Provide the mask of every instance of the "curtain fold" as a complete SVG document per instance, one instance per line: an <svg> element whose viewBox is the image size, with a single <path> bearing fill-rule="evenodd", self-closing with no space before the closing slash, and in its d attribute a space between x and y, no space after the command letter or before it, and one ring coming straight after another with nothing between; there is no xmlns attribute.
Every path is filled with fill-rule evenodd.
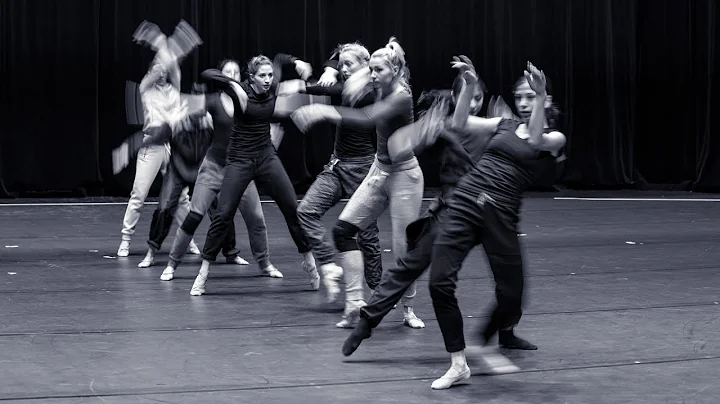
<svg viewBox="0 0 720 404"><path fill-rule="evenodd" d="M715 0L583 0L454 0L451 7L443 0L360 0L342 3L334 0L241 0L106 0L47 1L6 0L0 1L0 98L5 106L0 124L0 196L12 192L74 191L86 188L90 194L128 195L134 175L133 167L116 176L111 175L110 152L135 129L127 125L124 95L126 81L140 82L152 57L152 52L133 43L131 34L143 19L153 21L168 33L182 17L195 26L205 43L182 64L183 88L186 92L202 71L229 57L242 63L257 54L291 53L312 63L319 78L322 64L337 43L360 40L372 52L396 35L406 53L415 98L425 89L449 88L455 73L448 67L451 56L465 53L473 59L491 95L501 95L512 105L511 87L521 75L528 59L543 69L551 80L553 98L562 110L561 127L568 137L568 160L542 182L545 187L557 180L569 188L641 188L658 183L690 190L720 190L720 135L711 114L718 110L716 64L718 7ZM309 185L332 151L333 129L326 125L304 136L290 124L279 154L296 186L301 190ZM420 156L428 187L437 186L437 159L428 154Z"/></svg>

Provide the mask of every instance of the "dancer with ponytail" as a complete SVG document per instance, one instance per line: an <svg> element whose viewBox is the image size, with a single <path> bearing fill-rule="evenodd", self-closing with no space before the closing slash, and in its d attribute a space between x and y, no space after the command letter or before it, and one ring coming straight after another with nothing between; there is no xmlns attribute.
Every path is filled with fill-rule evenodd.
<svg viewBox="0 0 720 404"><path fill-rule="evenodd" d="M190 100L201 113L205 111L211 116L214 129L211 144L199 169L193 191L190 212L178 229L170 254L168 264L161 276L161 280L168 281L174 279L174 273L181 262L195 232L205 215L209 212L212 221L217 215L217 195L221 188L229 140L232 132L234 110L232 98L222 91ZM251 180L240 199L239 210L247 228L252 254L262 272L268 276L282 279L282 274L270 261L269 245L266 226L260 198L255 182ZM228 262L247 266L247 262L239 256L236 248L234 219L230 219L228 230L222 244L222 252ZM240 66L235 60L226 59L219 64L218 69L223 75L236 80L240 80Z"/></svg>
<svg viewBox="0 0 720 404"><path fill-rule="evenodd" d="M258 186L268 192L281 210L299 253L303 255L303 269L307 272L312 290L319 290L319 277L307 238L297 220L297 197L289 178L271 142L271 118L287 116L292 112L285 97L278 97L278 83L280 79L281 65L294 65L301 77L306 78L312 73L309 64L288 55L279 54L274 65L266 56L256 56L248 62L248 79L240 83L216 70L207 70L202 73L203 79L220 83L232 100L234 111L233 118L234 122L227 152L227 160L221 190L218 197L218 213L211 223L202 254L203 262L190 294L196 297L204 293L211 263L216 259L244 192L253 179Z"/></svg>
<svg viewBox="0 0 720 404"><path fill-rule="evenodd" d="M505 119L486 119L469 117L463 130L474 133L491 131L493 135L482 157L458 183L452 197L448 201L448 208L433 248L429 287L437 319L442 332L446 350L451 354L451 367L443 376L432 383L432 389L445 389L470 377L471 373L466 360L462 317L455 294L458 273L469 251L478 244L483 244L496 284L496 305L488 321L479 333L481 347L473 348L493 373L507 373L518 369L511 361L487 345L492 337L499 333L499 343L522 349L537 349L534 345L515 336L514 329L521 317L524 289L524 273L517 228L522 195L546 169L554 168L555 162L562 158L566 139L563 134L553 129L557 111L547 93L545 74L528 62L524 77L514 86L515 104L521 121Z"/></svg>
<svg viewBox="0 0 720 404"><path fill-rule="evenodd" d="M345 207L333 229L333 238L338 252L337 259L344 273L346 288L346 301L344 319L335 326L352 329L358 321L360 308L365 305L362 281L363 261L355 236L376 220L389 205L391 214L393 237L393 251L397 260L405 254L405 227L419 216L423 193L424 180L422 171L415 156L411 154L400 159L392 160L388 154L388 139L397 129L413 122L413 103L409 82L409 71L406 64L404 51L394 37L386 46L374 52L370 58L369 65L370 70L358 78L370 79L374 86L376 97L375 103L360 109L319 105L304 106L293 114L294 123L304 132L312 125L321 121L326 121L346 127L352 126L370 128L375 127L377 134L377 154L370 170ZM424 328L424 323L414 314L415 283L412 284L403 298L404 308L404 323L413 328Z"/></svg>
<svg viewBox="0 0 720 404"><path fill-rule="evenodd" d="M348 198L353 195L368 173L375 159L376 145L375 127L357 127L339 124L336 129L334 149L330 159L305 195L298 208L299 221L309 238L320 267L320 272L325 282L329 302L334 302L339 293L338 281L342 278L342 269L334 263L335 249L328 238L322 219L323 215L343 198ZM341 106L353 108L362 108L372 104L376 98L372 84L367 80L361 80L363 76L367 76L370 54L365 47L357 43L340 44L332 57L325 65L326 71L337 69L342 74L340 82L326 85L319 84L311 85L299 80L299 92L314 95L325 95L342 97ZM382 274L382 253L379 240L379 231L376 221L372 221L365 229L358 230L357 243L363 255L365 281L370 289L374 290L379 282Z"/></svg>
<svg viewBox="0 0 720 404"><path fill-rule="evenodd" d="M441 191L424 215L407 226L407 253L398 262L398 266L386 270L379 285L366 306L360 310L360 320L342 347L343 354L348 357L358 348L362 340L370 337L372 331L400 300L407 288L421 276L430 265L432 248L440 225L447 210L447 203L457 182L482 155L491 133L470 133L455 131L453 127L463 127L468 111L473 116L478 114L483 104L485 85L477 76L469 59L463 56L453 58L452 66L460 71L450 91L434 90L423 93L418 101L419 120L398 130L391 138L388 145L389 154L394 161L412 153L418 154L434 145L439 146L432 149L439 156Z"/></svg>
<svg viewBox="0 0 720 404"><path fill-rule="evenodd" d="M202 43L194 29L186 21L181 21L170 38L166 37L155 24L144 21L134 33L135 42L148 45L157 52L149 71L142 81L139 90L144 111L144 120L143 133L151 136L153 132L163 131L165 126L172 131L178 131L180 122L186 117L186 111L182 107L180 95L180 74L179 63L189 52ZM130 198L123 220L122 239L117 253L118 257L128 257L130 243L140 216L140 211L158 172L164 172L170 160L170 148L168 144L149 144L145 147L139 142L140 150L128 150L127 146L122 149L124 159L137 155L136 173ZM189 211L188 187L181 192L178 210L174 215L176 223L180 224ZM190 253L199 254L199 250L192 240L189 244Z"/></svg>

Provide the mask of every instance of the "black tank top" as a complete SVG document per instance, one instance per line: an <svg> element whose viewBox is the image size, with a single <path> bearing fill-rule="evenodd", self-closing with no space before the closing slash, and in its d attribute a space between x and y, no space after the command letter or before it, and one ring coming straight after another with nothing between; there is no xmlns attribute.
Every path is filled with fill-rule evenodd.
<svg viewBox="0 0 720 404"><path fill-rule="evenodd" d="M552 169L561 157L557 157L546 151L537 151L530 146L527 139L522 139L516 135L516 131L521 122L507 119L502 119L499 123L495 135L490 141L480 160L470 172L467 179L468 182L484 191L494 200L497 207L516 215L519 213L523 193L542 176L545 170ZM462 185L458 184L458 192L462 192Z"/></svg>

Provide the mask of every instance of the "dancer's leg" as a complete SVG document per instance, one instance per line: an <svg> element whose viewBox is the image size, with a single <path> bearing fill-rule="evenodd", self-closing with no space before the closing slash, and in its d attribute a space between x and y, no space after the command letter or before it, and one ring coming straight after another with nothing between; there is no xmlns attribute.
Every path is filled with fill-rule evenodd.
<svg viewBox="0 0 720 404"><path fill-rule="evenodd" d="M255 174L255 163L253 159L245 159L237 161L229 162L225 169L222 187L218 197L218 215L213 219L208 232L202 254L203 261L199 273L191 290L191 295L198 296L204 294L210 263L215 261L222 247L222 243L238 208L242 195Z"/></svg>
<svg viewBox="0 0 720 404"><path fill-rule="evenodd" d="M333 236L338 253L337 259L339 264L343 269L346 287L346 301L344 319L335 326L343 328L353 328L359 319L359 309L365 305L362 280L364 269L363 258L356 239L358 232L377 220L378 216L386 209L389 203L387 191L387 180L390 174L382 170L374 163L363 181L351 198L343 211L333 229Z"/></svg>
<svg viewBox="0 0 720 404"><path fill-rule="evenodd" d="M370 337L372 329L376 327L401 299L407 290L425 271L430 264L432 250L437 230L440 223L440 212L430 211L425 216L410 224L406 229L408 246L405 257L398 262L398 266L389 268L382 274L381 280L365 307L360 310L360 320L351 334L346 340L342 348L343 355L349 356L354 352L363 340Z"/></svg>
<svg viewBox="0 0 720 404"><path fill-rule="evenodd" d="M179 200L183 191L187 186L185 182L172 165L171 165L164 176L159 203L153 214L148 241L149 249L145 257L138 266L142 268L149 267L154 264L154 253L160 249L164 240L169 233L178 205Z"/></svg>
<svg viewBox="0 0 720 404"><path fill-rule="evenodd" d="M340 291L338 283L342 277L342 269L334 263L335 249L328 237L322 218L327 211L340 201L342 194L342 185L339 178L334 172L334 165L331 161L317 177L300 203L297 210L298 221L307 235L315 256L319 264L329 301L333 303Z"/></svg>
<svg viewBox="0 0 720 404"><path fill-rule="evenodd" d="M270 254L267 228L258 190L254 181L250 183L242 196L239 209L247 228L250 245L253 255L261 270L271 277L279 278L283 277L282 273L273 266L270 261ZM228 237L232 236L228 233Z"/></svg>
<svg viewBox="0 0 720 404"><path fill-rule="evenodd" d="M137 158L135 177L131 194L126 210L123 221L122 236L122 241L118 251L118 257L126 257L129 253L129 245L133 234L140 216L140 211L148 195L149 191L163 164L166 151L164 144L143 147L139 152Z"/></svg>
<svg viewBox="0 0 720 404"><path fill-rule="evenodd" d="M489 339L499 332L499 342L502 347L514 349L533 350L538 349L535 345L514 335L513 330L521 318L524 288L524 279L523 266L520 245L517 235L517 229L512 218L491 206L487 206L485 216L486 235L483 240L483 244L496 284L496 304L489 321L480 335L482 344L487 344Z"/></svg>
<svg viewBox="0 0 720 404"><path fill-rule="evenodd" d="M319 277L308 239L301 227L298 220L297 211L297 196L290 180L280 160L274 152L262 160L258 165L256 177L256 183L260 188L265 190L277 204L285 220L291 235L296 245L298 252L303 255L303 268L308 274L311 288L315 290L319 290Z"/></svg>
<svg viewBox="0 0 720 404"><path fill-rule="evenodd" d="M393 251L397 261L406 255L406 227L419 217L424 189L424 177L421 169L418 165L413 168L392 173L388 182L388 191L390 195L390 209L393 232ZM416 283L412 283L403 297L404 311L404 323L413 328L424 328L424 324L415 314L413 308L416 291Z"/></svg>

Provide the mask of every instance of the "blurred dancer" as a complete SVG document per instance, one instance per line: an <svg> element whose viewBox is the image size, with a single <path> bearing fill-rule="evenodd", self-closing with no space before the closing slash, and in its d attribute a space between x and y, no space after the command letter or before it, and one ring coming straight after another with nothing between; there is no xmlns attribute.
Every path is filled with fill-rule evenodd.
<svg viewBox="0 0 720 404"><path fill-rule="evenodd" d="M377 134L377 152L375 160L368 173L347 204L333 230L333 236L338 253L337 258L344 273L346 288L346 301L344 317L336 326L343 328L353 328L359 319L359 309L365 305L362 281L363 273L363 257L355 237L377 219L390 206L393 236L393 251L397 260L404 256L406 247L405 230L408 224L418 217L422 201L424 182L423 174L416 158L412 153L400 159L392 160L388 153L388 140L395 131L413 121L413 103L409 82L409 71L406 64L405 52L393 36L386 46L374 52L369 60L369 70L364 70L362 75L357 73L345 85L351 95L356 88L363 88L368 80L372 82L376 95L376 103L359 109L355 108L314 105L300 108L292 115L297 127L304 131L317 122L326 121L346 127L352 126L370 128L375 127ZM414 328L424 328L424 323L414 314L413 305L416 290L413 282L404 297L404 323ZM328 276L326 283L335 279Z"/></svg>

